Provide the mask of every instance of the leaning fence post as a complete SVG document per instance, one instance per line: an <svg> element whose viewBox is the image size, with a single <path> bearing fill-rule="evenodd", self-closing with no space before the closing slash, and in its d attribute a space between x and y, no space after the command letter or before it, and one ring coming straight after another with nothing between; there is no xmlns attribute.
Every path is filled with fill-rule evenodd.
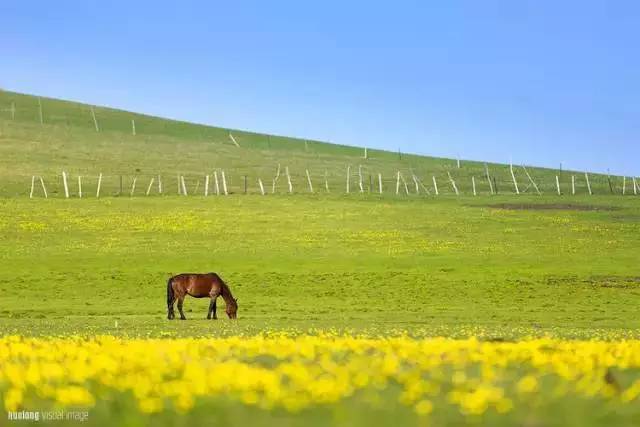
<svg viewBox="0 0 640 427"><path fill-rule="evenodd" d="M218 176L217 171L214 171L214 177L215 187L216 195L220 195L220 190Z"/></svg>
<svg viewBox="0 0 640 427"><path fill-rule="evenodd" d="M472 176L472 181L473 195L475 196L477 195L476 190L476 183L475 178L476 177Z"/></svg>
<svg viewBox="0 0 640 427"><path fill-rule="evenodd" d="M523 170L524 170L526 175L531 183L538 194L539 195L541 195L541 193L537 185L533 179L532 178L528 171L525 167L526 166L522 165Z"/></svg>
<svg viewBox="0 0 640 427"><path fill-rule="evenodd" d="M184 176L181 175L180 180L181 181L182 193L185 196L189 195L188 194L185 181Z"/></svg>
<svg viewBox="0 0 640 427"><path fill-rule="evenodd" d="M329 193L330 192L328 182L328 174L326 168L325 170L324 178L325 184L325 188L327 193Z"/></svg>
<svg viewBox="0 0 640 427"><path fill-rule="evenodd" d="M209 184L209 177L208 173L205 177L205 182L204 195L205 197L208 196Z"/></svg>
<svg viewBox="0 0 640 427"><path fill-rule="evenodd" d="M150 192L154 182L155 177L152 177L149 184L147 189L146 192L146 196L149 196Z"/></svg>
<svg viewBox="0 0 640 427"><path fill-rule="evenodd" d="M572 188L572 195L575 195L575 175L573 175L571 176Z"/></svg>
<svg viewBox="0 0 640 427"><path fill-rule="evenodd" d="M416 194L419 194L419 184L416 176L414 175L416 174L412 174L412 178L414 182L415 186Z"/></svg>
<svg viewBox="0 0 640 427"><path fill-rule="evenodd" d="M633 179L633 191L634 195L637 195L637 182L635 177L631 178Z"/></svg>
<svg viewBox="0 0 640 427"><path fill-rule="evenodd" d="M265 194L263 183L261 179L259 178L258 177L258 181L260 189L262 195L264 196Z"/></svg>
<svg viewBox="0 0 640 427"><path fill-rule="evenodd" d="M130 192L130 196L133 196L135 191L137 179L137 176L134 176L133 183L132 181L132 186Z"/></svg>
<svg viewBox="0 0 640 427"><path fill-rule="evenodd" d="M223 189L225 196L228 195L228 192L226 180L226 176L224 170L222 170L221 173L223 188Z"/></svg>
<svg viewBox="0 0 640 427"><path fill-rule="evenodd" d="M288 165L285 169L287 178L288 184L289 193L292 193L293 189L291 180Z"/></svg>
<svg viewBox="0 0 640 427"><path fill-rule="evenodd" d="M513 164L511 162L510 164L510 171L512 178L516 194L520 194L517 181L515 175L513 168Z"/></svg>
<svg viewBox="0 0 640 427"><path fill-rule="evenodd" d="M432 175L432 179L434 187L435 194L436 196L440 194L439 193L436 179L434 175Z"/></svg>
<svg viewBox="0 0 640 427"><path fill-rule="evenodd" d="M485 162L485 171L488 182L489 183L490 191L493 196L494 193L494 189L493 185L489 172L488 166Z"/></svg>
<svg viewBox="0 0 640 427"><path fill-rule="evenodd" d="M161 194L162 194L163 190L162 185L161 176L159 173L158 178L158 193Z"/></svg>
<svg viewBox="0 0 640 427"><path fill-rule="evenodd" d="M48 194L42 177L40 175L39 179L44 193L45 198L48 198Z"/></svg>
<svg viewBox="0 0 640 427"><path fill-rule="evenodd" d="M34 198L33 197L35 182L35 176L32 176L30 192L30 198Z"/></svg>
<svg viewBox="0 0 640 427"><path fill-rule="evenodd" d="M459 194L459 192L456 184L454 179L452 177L449 171L447 171L448 176L452 186L457 197Z"/></svg>
<svg viewBox="0 0 640 427"><path fill-rule="evenodd" d="M312 183L309 172L308 170L305 170L308 182L309 187L309 191L312 193L314 192L313 189Z"/></svg>
<svg viewBox="0 0 640 427"><path fill-rule="evenodd" d="M82 198L82 185L81 176L78 176L78 194L79 198Z"/></svg>
<svg viewBox="0 0 640 427"><path fill-rule="evenodd" d="M94 124L96 132L99 132L99 128L98 123L93 106L90 107L90 108Z"/></svg>
<svg viewBox="0 0 640 427"><path fill-rule="evenodd" d="M65 193L65 198L69 198L69 193L67 179L67 175L65 171L62 172L62 173L64 189Z"/></svg>
<svg viewBox="0 0 640 427"><path fill-rule="evenodd" d="M402 175L400 175L402 181L405 189L406 195L409 195L409 192L408 187L406 181Z"/></svg>
<svg viewBox="0 0 640 427"><path fill-rule="evenodd" d="M399 193L400 183L400 171L397 171L396 189L396 195L400 194Z"/></svg>
<svg viewBox="0 0 640 427"><path fill-rule="evenodd" d="M588 173L585 172L585 175L588 191L591 196L593 194L592 191L589 179Z"/></svg>
<svg viewBox="0 0 640 427"><path fill-rule="evenodd" d="M99 198L100 196L101 185L102 179L102 173L100 173L98 179L97 187L96 192L96 198Z"/></svg>
<svg viewBox="0 0 640 427"><path fill-rule="evenodd" d="M561 191L560 186L559 179L558 175L555 176L556 180L557 194L560 195L561 195Z"/></svg>
<svg viewBox="0 0 640 427"><path fill-rule="evenodd" d="M364 192L363 185L362 173L361 169L361 165L358 166L359 185L360 192L362 193Z"/></svg>

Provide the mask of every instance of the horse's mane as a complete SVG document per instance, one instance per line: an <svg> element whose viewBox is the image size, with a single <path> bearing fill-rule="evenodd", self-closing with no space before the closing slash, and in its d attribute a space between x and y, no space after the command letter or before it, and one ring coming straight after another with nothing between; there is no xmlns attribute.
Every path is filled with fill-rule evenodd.
<svg viewBox="0 0 640 427"><path fill-rule="evenodd" d="M214 276L214 279L218 281L221 286L221 291L222 289L221 295L225 301L225 303L231 304L237 307L237 305L236 301L233 296L229 287L217 273L209 273Z"/></svg>

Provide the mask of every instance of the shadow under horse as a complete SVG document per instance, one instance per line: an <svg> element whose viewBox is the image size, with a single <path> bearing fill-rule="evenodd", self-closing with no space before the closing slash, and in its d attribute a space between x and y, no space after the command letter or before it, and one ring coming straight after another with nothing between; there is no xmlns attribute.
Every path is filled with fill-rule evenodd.
<svg viewBox="0 0 640 427"><path fill-rule="evenodd" d="M167 297L168 319L174 319L175 315L173 306L176 301L181 321L186 319L183 310L183 306L184 298L188 295L197 298L205 298L207 297L211 299L207 315L207 319L217 319L216 312L216 299L220 296L224 299L226 306L226 313L230 319L236 319L238 307L237 301L233 296L227 284L222 280L218 274L214 273L196 274L198 273L184 273L172 277L168 280L167 287Z"/></svg>

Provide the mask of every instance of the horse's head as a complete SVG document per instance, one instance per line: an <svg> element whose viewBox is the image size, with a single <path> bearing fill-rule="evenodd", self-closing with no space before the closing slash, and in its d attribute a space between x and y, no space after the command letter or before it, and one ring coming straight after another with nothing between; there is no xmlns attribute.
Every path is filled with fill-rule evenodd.
<svg viewBox="0 0 640 427"><path fill-rule="evenodd" d="M237 317L237 312L238 308L237 299L232 298L232 302L231 300L227 305L226 303L226 312L229 318L232 319L236 319Z"/></svg>

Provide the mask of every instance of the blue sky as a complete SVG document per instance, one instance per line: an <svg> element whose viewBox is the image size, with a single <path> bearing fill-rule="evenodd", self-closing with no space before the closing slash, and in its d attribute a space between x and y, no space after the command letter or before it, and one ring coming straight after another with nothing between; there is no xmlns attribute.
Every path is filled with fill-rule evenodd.
<svg viewBox="0 0 640 427"><path fill-rule="evenodd" d="M530 164L601 171L640 176L640 1L467 1L311 2L289 1L222 2L28 1L5 1L0 4L0 87L10 90L81 101L203 123L350 144L440 156Z"/></svg>

